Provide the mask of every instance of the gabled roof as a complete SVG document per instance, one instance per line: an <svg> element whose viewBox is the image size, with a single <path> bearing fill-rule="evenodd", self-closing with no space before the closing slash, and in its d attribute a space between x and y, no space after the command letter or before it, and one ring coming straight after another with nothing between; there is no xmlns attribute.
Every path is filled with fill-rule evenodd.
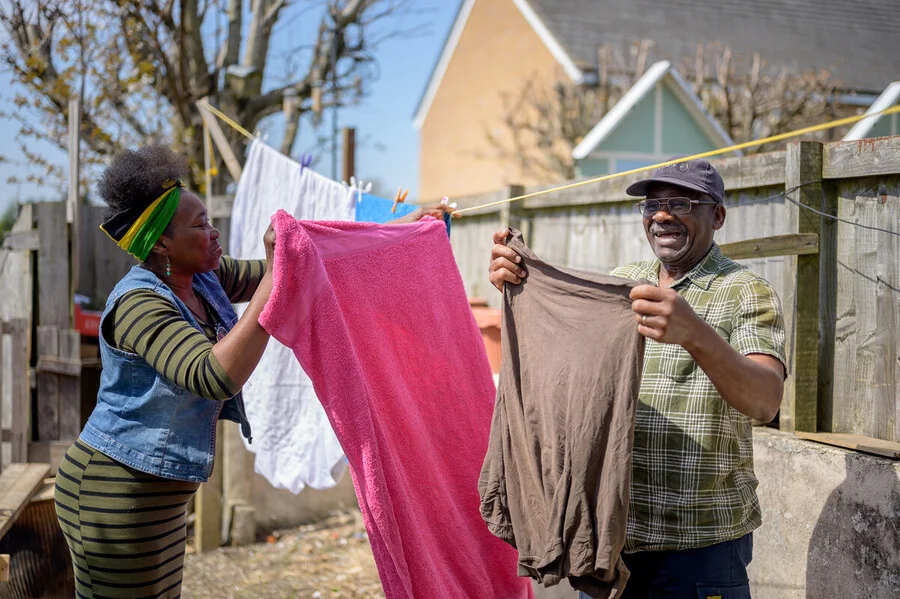
<svg viewBox="0 0 900 599"><path fill-rule="evenodd" d="M800 70L830 69L833 77L842 82L845 88L863 93L876 93L900 75L900 66L896 58L900 53L900 13L895 0L769 0L763 2L740 0L539 0L512 0L555 58L574 81L582 81L587 73L596 70L599 48L607 44L614 46L645 39L654 41L653 56L676 61L695 55L698 44L720 42L729 46L738 57L759 53L768 63L793 66ZM476 0L462 0L459 12L416 110L414 123L420 127L435 95Z"/></svg>
<svg viewBox="0 0 900 599"><path fill-rule="evenodd" d="M895 105L900 99L900 81L895 81L889 85L864 114L875 114L883 111ZM872 117L860 120L852 127L843 140L857 140L865 138L878 121L884 117Z"/></svg>
<svg viewBox="0 0 900 599"><path fill-rule="evenodd" d="M801 70L827 69L848 88L862 92L877 93L900 75L900 35L900 10L895 0L666 0L526 0L572 61L585 70L596 68L598 48L606 44L616 45L643 39L654 40L653 56L675 61L694 56L698 45L717 41L729 45L737 56L750 56L757 51L768 63L794 65Z"/></svg>
<svg viewBox="0 0 900 599"><path fill-rule="evenodd" d="M660 84L667 85L686 108L713 144L723 147L734 145L733 140L714 118L707 113L700 100L689 86L668 61L661 61L652 65L644 74L622 97L573 150L573 158L580 160L585 158L601 145L606 138L623 122L635 107Z"/></svg>
<svg viewBox="0 0 900 599"><path fill-rule="evenodd" d="M435 96L473 8L476 0L462 0L458 12L430 78L417 106L414 118L414 127L420 128ZM581 82L584 76L582 71L571 59L566 51L557 41L541 19L532 9L527 0L512 0L550 52L563 68L569 77L576 82Z"/></svg>

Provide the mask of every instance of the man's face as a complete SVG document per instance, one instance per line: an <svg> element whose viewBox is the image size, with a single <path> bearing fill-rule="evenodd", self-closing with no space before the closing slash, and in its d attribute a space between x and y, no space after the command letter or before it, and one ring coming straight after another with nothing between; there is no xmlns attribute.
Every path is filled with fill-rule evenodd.
<svg viewBox="0 0 900 599"><path fill-rule="evenodd" d="M725 219L725 207L721 204L691 204L691 210L688 214L672 215L667 205L662 203L658 212L649 218L644 217L643 222L645 231L652 250L664 265L681 270L689 270L703 259L712 244L714 231L722 227ZM651 187L646 195L648 200L656 199L661 201L676 197L709 202L709 197L704 194L685 188L667 184L656 184Z"/></svg>

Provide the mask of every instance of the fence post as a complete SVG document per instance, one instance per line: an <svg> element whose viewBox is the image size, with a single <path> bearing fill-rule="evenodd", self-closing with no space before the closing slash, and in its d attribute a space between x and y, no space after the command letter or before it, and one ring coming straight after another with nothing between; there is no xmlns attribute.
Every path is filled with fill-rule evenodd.
<svg viewBox="0 0 900 599"><path fill-rule="evenodd" d="M820 297L820 256L813 254L787 258L785 271L787 291L784 304L788 337L786 351L789 370L780 417L781 430L813 432L817 431L819 385ZM793 201L819 209L822 203L822 177L823 155L821 142L804 142L789 143L786 153L786 167L785 187L789 189L803 185L787 196ZM790 204L797 233L821 234L821 217L794 204Z"/></svg>
<svg viewBox="0 0 900 599"><path fill-rule="evenodd" d="M37 269L38 286L37 357L59 358L59 331L69 329L72 300L69 279L69 254L66 219L66 204L59 202L43 202L35 205L36 220L39 238ZM59 441L60 374L51 372L41 372L38 368L37 429L39 441Z"/></svg>
<svg viewBox="0 0 900 599"><path fill-rule="evenodd" d="M524 212L521 202L514 202L501 205L500 212L501 227L513 227L521 231L527 243L529 241L530 231L530 223ZM508 185L507 198L517 197L524 194L525 190L524 186L516 184Z"/></svg>
<svg viewBox="0 0 900 599"><path fill-rule="evenodd" d="M223 467L221 463L214 465L213 471L210 475L207 482L201 484L194 500L195 510L195 545L197 552L201 553L219 548L221 544L222 515ZM218 421L216 431L215 456L221 459L223 441L222 437L224 421Z"/></svg>
<svg viewBox="0 0 900 599"><path fill-rule="evenodd" d="M254 456L245 447L242 439L239 425L227 421L224 425L223 453L218 458L223 464L223 495L224 499L223 530L223 539L236 546L253 543L256 539L256 518L255 509L252 503L252 485L254 470L253 462Z"/></svg>
<svg viewBox="0 0 900 599"><path fill-rule="evenodd" d="M5 358L10 367L11 377L11 462L28 462L28 443L30 439L31 422L30 417L31 409L31 397L28 373L28 363L30 350L28 340L28 319L14 319L4 324L2 332L11 336L10 355Z"/></svg>

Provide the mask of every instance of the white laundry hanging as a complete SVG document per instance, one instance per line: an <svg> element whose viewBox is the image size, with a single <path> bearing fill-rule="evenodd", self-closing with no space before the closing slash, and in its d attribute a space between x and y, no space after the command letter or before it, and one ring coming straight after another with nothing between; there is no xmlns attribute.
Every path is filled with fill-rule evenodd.
<svg viewBox="0 0 900 599"><path fill-rule="evenodd" d="M246 447L255 454L255 470L276 487L298 493L306 486L321 489L335 486L346 469L346 458L309 380L290 349L271 339L258 366L243 389L247 416L253 430L253 444ZM252 144L235 194L229 243L232 257L243 259L266 258L262 239L273 215L281 208L300 220L355 220L356 191L316 173L256 139ZM245 307L240 306L237 313L242 314Z"/></svg>

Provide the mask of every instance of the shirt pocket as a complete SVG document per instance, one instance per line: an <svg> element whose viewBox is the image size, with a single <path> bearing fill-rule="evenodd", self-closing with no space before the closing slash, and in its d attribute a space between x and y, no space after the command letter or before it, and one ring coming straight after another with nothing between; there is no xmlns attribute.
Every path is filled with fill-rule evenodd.
<svg viewBox="0 0 900 599"><path fill-rule="evenodd" d="M697 364L689 353L682 346L675 344L663 344L659 353L660 358L659 367L661 374L674 381L680 383L685 382L693 376L697 369Z"/></svg>
<svg viewBox="0 0 900 599"><path fill-rule="evenodd" d="M697 599L751 599L749 581L744 583L728 584L715 584L697 583Z"/></svg>

